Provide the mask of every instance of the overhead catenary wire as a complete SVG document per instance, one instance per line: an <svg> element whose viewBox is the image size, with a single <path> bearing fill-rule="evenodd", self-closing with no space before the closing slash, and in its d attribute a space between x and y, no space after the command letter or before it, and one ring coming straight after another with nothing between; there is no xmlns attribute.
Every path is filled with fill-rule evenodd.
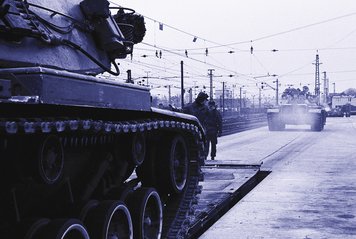
<svg viewBox="0 0 356 239"><path fill-rule="evenodd" d="M276 33L271 34L263 36L250 40L244 40L242 41L225 44L222 45L209 47L209 48L228 47L235 45L238 45L242 44L255 42L263 40L285 34L297 31L311 27L322 24L348 17L356 15L356 11L351 13L340 16L331 18L321 21L305 25L297 27L287 30Z"/></svg>
<svg viewBox="0 0 356 239"><path fill-rule="evenodd" d="M222 67L212 64L208 63L198 59L190 57L187 57L178 53L171 51L167 49L162 48L158 46L154 46L148 43L142 42L142 44L149 46L154 47L158 49L164 50L176 55L185 58L183 59L187 59L204 64L219 69L236 74L240 76L243 76L247 78L251 78L251 77L242 73L237 72L233 70L225 68L226 67Z"/></svg>
<svg viewBox="0 0 356 239"><path fill-rule="evenodd" d="M210 67L216 68L222 71L226 71L231 72L237 75L239 74L240 79L245 79L253 80L253 73L248 74L232 70L226 63L222 68L220 63L216 64L217 61L214 59L213 55L218 54L224 54L224 51L217 51L215 52L210 50L211 49L219 47L226 47L229 49L233 48L233 46L229 44L220 44L198 36L194 34L187 32L158 20L151 18L144 17L157 23L163 24L165 27L170 28L183 34L200 39L212 44L213 46L204 47L198 48L193 48L175 49L172 47L163 47L159 45L147 43L151 46L153 50L147 49L146 50L152 52L156 51L153 49L162 49L163 55L172 54L180 57L185 61L187 69L194 64L189 64L190 60L198 63L206 67L212 68ZM356 15L356 11L352 13L340 16L309 24L294 28L284 31L255 38L251 40L246 40L245 43L251 44L251 42L261 41L262 40L272 38L283 34L287 34L294 31L298 31L307 28L321 24ZM317 50L324 51L339 50L356 49L356 47L328 47L321 47ZM277 49L281 52L286 51L294 52L301 51L315 51L315 48L294 48L296 49L291 48L287 49ZM307 66L305 64L301 67L295 68L294 70L281 74L280 77L286 77L293 74ZM208 60L202 60L195 57L196 56L204 55L205 48L209 48L209 55ZM267 72L267 66L259 57L255 59L262 68ZM272 50L270 49L255 49L254 52L256 53L264 51L269 52ZM185 57L184 52L186 50L195 52L189 52L189 57ZM250 50L235 50L235 52L247 52ZM162 61L167 61L174 58L166 57ZM162 72L164 72L166 67L162 63ZM348 37L349 36L344 36L339 42ZM201 48L202 52L197 52L194 50L200 50ZM195 69L199 72L199 67ZM226 54L232 54L227 52L229 51L226 51ZM350 35L354 32L352 32L347 35ZM239 69L234 67L232 68ZM141 49L144 51L145 49ZM237 72L238 74L234 73Z"/></svg>
<svg viewBox="0 0 356 239"><path fill-rule="evenodd" d="M148 19L156 23L158 22L158 23L162 24L166 27L170 28L181 33L185 34L194 38L200 39L206 42L208 42L216 45L220 45L222 46L223 44L218 43L214 41L206 39L206 38L201 37L196 34L193 34L170 25L171 24L163 23L163 22L147 16L140 14L146 19ZM117 6L121 6L120 5L112 1L109 1L111 5L112 4Z"/></svg>
<svg viewBox="0 0 356 239"><path fill-rule="evenodd" d="M356 15L356 11L351 13L340 16L331 18L321 21L301 26L297 27L287 30L263 36L250 40L245 40L237 42L232 43L224 44L217 43L203 38L199 38L207 42L208 42L216 44L215 46L211 46L207 47L210 49L214 48L227 47L233 48L230 46L243 44L247 43L251 43L278 36L281 35L304 29L315 26L344 18L345 18ZM173 29L185 34L192 36L196 36L196 35L189 33L188 33L184 31L166 24L163 24ZM201 50L206 48L188 48L185 50ZM183 51L183 49L176 49L176 51ZM150 20L157 21L157 20L150 18L149 17ZM355 31L354 29L352 33ZM174 51L173 49L170 51Z"/></svg>
<svg viewBox="0 0 356 239"><path fill-rule="evenodd" d="M198 38L210 43L216 44L216 46L211 46L207 48L226 47L230 47L228 46L233 45L243 43L249 43L258 41L276 36L307 28L317 25L318 25L332 21L338 20L342 18L350 17L351 16L356 15L356 12L352 12L354 13L351 13L336 17L317 22L290 29L288 30L268 35L253 39L254 40L247 40L235 43L223 44L217 43L213 41L200 37L199 37L195 34L190 33L168 24L164 23L163 22L147 16L143 16L146 18L152 21L157 22L172 29L184 34L188 35L192 37ZM178 49L178 51L190 50L201 49L206 49L204 48L187 48L185 49ZM166 46L164 49L169 52L171 52L171 53L176 50L171 49L169 50ZM114 2L110 1L109 2L115 5L120 6L120 5Z"/></svg>
<svg viewBox="0 0 356 239"><path fill-rule="evenodd" d="M125 59L124 61L130 64L133 64L145 66L150 68L151 69L155 69L163 73L167 73L176 74L176 75L180 74L179 65L179 63L173 62L171 62L170 67L164 66L166 67L162 67L158 64L149 63L135 60L129 60ZM187 65L189 70L190 68L191 70L189 71L195 72L198 74L202 71L199 69L194 69L196 68L189 65ZM165 62L168 62L168 60L163 58L164 61L165 59ZM163 60L161 59L157 59L157 61ZM187 71L186 69L185 71Z"/></svg>
<svg viewBox="0 0 356 239"><path fill-rule="evenodd" d="M171 67L170 69L160 67L154 64L145 63L141 62L137 62L133 61L132 64L139 65L144 65L147 67L151 70L153 70L157 71L154 75L152 72L149 78L166 80L176 78L178 78L180 71L176 68ZM207 77L203 75L193 74L190 73L188 76L186 76L187 79L191 78L198 79L203 79ZM169 74L169 76L165 75L164 77L163 74L158 74L159 72ZM135 78L138 79L138 78L134 77L133 79L135 80ZM142 78L144 77L139 77Z"/></svg>

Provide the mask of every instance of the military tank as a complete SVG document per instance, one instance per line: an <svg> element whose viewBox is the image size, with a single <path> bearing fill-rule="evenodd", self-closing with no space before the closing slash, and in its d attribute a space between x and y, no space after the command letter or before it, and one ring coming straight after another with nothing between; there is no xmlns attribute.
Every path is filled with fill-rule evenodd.
<svg viewBox="0 0 356 239"><path fill-rule="evenodd" d="M324 107L318 103L316 97L310 94L307 86L304 86L302 91L298 89L292 88L288 88L283 92L282 97L281 104L277 106L267 109L267 113L268 127L270 131L280 131L285 130L286 125L310 125L312 131L322 131L326 122L326 111Z"/></svg>
<svg viewBox="0 0 356 239"><path fill-rule="evenodd" d="M171 238L185 238L189 222L189 213L193 213L196 196L199 192L198 181L202 179L200 167L204 161L203 147L204 131L195 117L184 114L151 107L151 96L148 88L102 77L103 72L119 75L118 59L123 59L132 53L134 45L142 41L146 31L143 17L131 9L120 7L111 8L107 0L65 0L57 1L35 0L0 0L0 162L0 239L53 239Z"/></svg>

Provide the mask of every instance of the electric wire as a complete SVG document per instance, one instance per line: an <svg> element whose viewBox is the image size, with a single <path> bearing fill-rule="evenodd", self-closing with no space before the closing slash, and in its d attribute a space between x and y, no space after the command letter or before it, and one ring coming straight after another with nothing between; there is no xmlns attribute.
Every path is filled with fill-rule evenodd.
<svg viewBox="0 0 356 239"><path fill-rule="evenodd" d="M257 41L260 40L268 38L282 34L285 34L290 32L300 30L309 27L321 24L328 22L337 20L343 18L351 16L356 14L356 13L350 13L352 14L348 14L341 16L333 18L318 22L310 24L295 28L285 31L273 34L272 34L258 38L255 39L251 41L244 41L244 43ZM175 27L165 24L166 25L173 29L185 34L192 36L197 36L192 34L181 30ZM166 48L162 48L162 49L174 54L174 52L173 50L169 50ZM157 20L150 18L146 16L146 18L147 18L153 21L157 22ZM261 61L257 59L259 63L263 65ZM206 41L211 42L210 40L204 39ZM224 46L226 45L221 45L220 43L220 46ZM200 49L204 49L202 48L197 48ZM209 47L209 49L211 48L213 47Z"/></svg>
<svg viewBox="0 0 356 239"><path fill-rule="evenodd" d="M172 75L170 76L162 76L156 77L151 75L149 78L170 81L173 79L177 79L180 78L180 72L177 67L171 66L173 67L169 69L167 68L156 67L158 66L155 64L146 63L140 62L133 62L133 64L138 64L143 63L148 69L153 70L151 69L156 70L159 72L168 73ZM203 75L188 73L190 74L184 75L185 79L200 79L202 80L207 79L207 75ZM190 84L190 80L189 80L185 82L187 83L185 84ZM145 77L138 77L136 79L147 78ZM186 71L184 72L190 71L189 68L184 70ZM197 71L197 73L200 73L200 71ZM133 79L134 80L135 80L135 78Z"/></svg>
<svg viewBox="0 0 356 239"><path fill-rule="evenodd" d="M226 44L218 44L218 46L212 46L208 47L209 49L213 48L222 47L230 47L235 44L249 43L258 41L274 37L280 35L289 33L294 31L298 31L307 28L322 24L333 21L352 16L356 14L355 12L348 14L344 15L309 24L294 28L284 31L264 36L251 40L234 43ZM148 17L144 17L155 22L158 22L166 26L184 34L191 36L196 37L211 43L217 44L218 43L202 38L198 37L195 35L181 30L177 28ZM150 46L167 51L169 53L174 54L178 51L192 50L207 49L205 48L198 48L176 49L178 50L172 49L168 50L168 47L161 47L154 45L155 46ZM199 62L203 64L215 67L222 70L226 70L234 73L237 71L230 70L225 68L221 69L221 67L190 57L188 59ZM318 48L318 50L337 50L356 49L356 47L338 47L340 48L335 47L331 48L332 47L326 47L324 48ZM278 51L314 51L317 49L278 49ZM305 67L305 65L294 70L285 73L279 76L284 77L289 75ZM256 60L266 71L266 68L260 60L257 57ZM202 55L205 53L198 53L192 52L188 55ZM238 73L248 78L252 77L246 74ZM209 54L220 54L220 52L214 52L210 51ZM339 42L343 40L353 33L353 31L342 39ZM272 51L270 50L256 50L256 52L267 51ZM248 52L248 50L241 50L241 52ZM185 56L179 54L175 54L183 57Z"/></svg>
<svg viewBox="0 0 356 239"><path fill-rule="evenodd" d="M253 58L255 58L255 59L259 64L266 72L270 72L264 65L263 63L262 65L262 63L256 55L257 54L252 54Z"/></svg>
<svg viewBox="0 0 356 239"><path fill-rule="evenodd" d="M157 64L152 63L152 64L135 60L131 61L131 62L137 65L139 65L141 64L145 66L149 69L151 70L154 69L159 71L163 73L167 73L178 75L180 74L180 70L178 70L180 66L178 67L179 64L177 63L171 63L171 66L169 67L162 67ZM193 72L200 73L200 71L199 70L195 70L195 68L190 66L191 65L187 65L185 72L191 71ZM190 75L194 76L194 74L190 73ZM167 61L169 60L164 59ZM128 62L128 60L125 61ZM160 58L159 60L161 60ZM188 66L188 70L187 68Z"/></svg>
<svg viewBox="0 0 356 239"><path fill-rule="evenodd" d="M244 76L249 78L250 77L242 73L237 72L233 70L228 69L224 67L222 67L208 63L205 62L201 60L194 58L184 56L175 52L173 52L169 50L162 48L158 46L154 46L148 43L143 42L140 44L143 44L149 46L154 47L158 49L167 51L171 53L191 60L194 61L205 64L206 65L214 67L218 69L224 70L228 72L231 72L238 75Z"/></svg>
<svg viewBox="0 0 356 239"><path fill-rule="evenodd" d="M178 28L162 22L147 16L140 14L143 16L147 19L148 19L156 23L157 22L161 23L162 24L167 27L179 32L190 36L193 37L203 40L203 41L211 43L217 45L222 46L222 44L206 39L193 34L187 32ZM112 4L120 7L120 5L114 2L110 1L108 1ZM232 48L231 46L230 48Z"/></svg>
<svg viewBox="0 0 356 239"><path fill-rule="evenodd" d="M296 31L297 31L311 27L318 25L319 25L333 21L339 20L340 19L345 18L356 15L356 11L351 13L340 16L332 18L317 22L305 25L287 30L276 33L271 34L256 38L251 40L247 40L231 43L225 44L218 46L208 47L211 48L228 47L230 46L242 44L255 42L267 39L281 35L282 35Z"/></svg>

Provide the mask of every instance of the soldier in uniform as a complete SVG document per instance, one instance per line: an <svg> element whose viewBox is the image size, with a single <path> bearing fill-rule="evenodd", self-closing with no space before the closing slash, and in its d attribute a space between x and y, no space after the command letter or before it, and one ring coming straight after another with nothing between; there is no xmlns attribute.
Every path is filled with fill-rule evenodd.
<svg viewBox="0 0 356 239"><path fill-rule="evenodd" d="M216 108L215 102L213 101L209 101L208 105L209 109L208 116L206 119L206 133L207 141L205 149L206 149L206 156L208 156L210 145L211 143L211 150L210 157L211 155L211 160L215 160L216 152L217 138L221 136L222 128L222 118L220 113Z"/></svg>
<svg viewBox="0 0 356 239"><path fill-rule="evenodd" d="M200 92L194 102L186 105L182 110L183 113L194 115L199 121L205 131L206 129L206 119L208 115L208 111L209 111L208 107L206 104L208 97L207 93L201 92ZM204 147L204 151L200 152L204 155L204 159L202 158L201 157L202 163L201 161L202 165L204 165L204 161L206 154L206 143L205 141Z"/></svg>
<svg viewBox="0 0 356 239"><path fill-rule="evenodd" d="M183 113L194 115L196 117L197 117L204 129L206 130L206 119L208 115L208 111L209 111L208 107L206 104L208 97L208 96L206 93L202 92L200 92L194 102L186 105L183 109Z"/></svg>

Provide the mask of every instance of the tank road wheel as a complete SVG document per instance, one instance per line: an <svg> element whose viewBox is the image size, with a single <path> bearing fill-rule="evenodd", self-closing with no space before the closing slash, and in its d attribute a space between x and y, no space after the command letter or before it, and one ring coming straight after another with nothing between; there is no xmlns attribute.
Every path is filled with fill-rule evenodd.
<svg viewBox="0 0 356 239"><path fill-rule="evenodd" d="M157 172L160 173L163 178L158 181L161 185L160 189L168 193L178 193L182 192L186 184L188 175L188 153L186 144L184 138L181 136L176 136L171 140L167 140L163 143L161 151L158 156L160 157L160 164L161 170Z"/></svg>
<svg viewBox="0 0 356 239"><path fill-rule="evenodd" d="M145 238L156 239L161 237L162 229L163 216L162 211L162 206L159 194L152 188L140 188L137 190L127 198L127 203L129 208L132 215L133 226L134 230L134 238L140 239Z"/></svg>
<svg viewBox="0 0 356 239"><path fill-rule="evenodd" d="M142 165L144 161L146 153L146 138L144 134L136 133L132 135L126 135L118 140L115 151L118 158L122 159L125 165L121 165L121 168L125 167L127 168L124 173L123 181L130 177L130 176L137 166Z"/></svg>
<svg viewBox="0 0 356 239"><path fill-rule="evenodd" d="M53 184L58 182L61 178L63 173L64 159L64 150L60 140L57 136L51 135L45 137L41 143L39 148L38 163L38 171L40 178L44 183L49 184Z"/></svg>
<svg viewBox="0 0 356 239"><path fill-rule="evenodd" d="M80 220L74 219L55 219L46 225L38 234L39 235L33 238L34 239L50 239L48 238L55 239L90 239L89 235L87 231Z"/></svg>
<svg viewBox="0 0 356 239"><path fill-rule="evenodd" d="M132 154L132 159L134 164L139 166L140 165L143 163L145 157L146 149L146 142L144 134L138 133L136 134L134 134L132 140L132 148L131 146Z"/></svg>
<svg viewBox="0 0 356 239"><path fill-rule="evenodd" d="M135 134L125 135L120 138L117 144L118 149L120 152L121 156L122 156L128 160L129 160L130 164L134 166L138 166L142 164L144 160L146 152L146 138L144 134L140 133L133 133Z"/></svg>
<svg viewBox="0 0 356 239"><path fill-rule="evenodd" d="M98 239L126 238L133 239L133 227L130 213L128 209L123 202L119 201L102 201L99 205L88 212L86 217L84 221L87 228L88 228L89 234L91 238Z"/></svg>

